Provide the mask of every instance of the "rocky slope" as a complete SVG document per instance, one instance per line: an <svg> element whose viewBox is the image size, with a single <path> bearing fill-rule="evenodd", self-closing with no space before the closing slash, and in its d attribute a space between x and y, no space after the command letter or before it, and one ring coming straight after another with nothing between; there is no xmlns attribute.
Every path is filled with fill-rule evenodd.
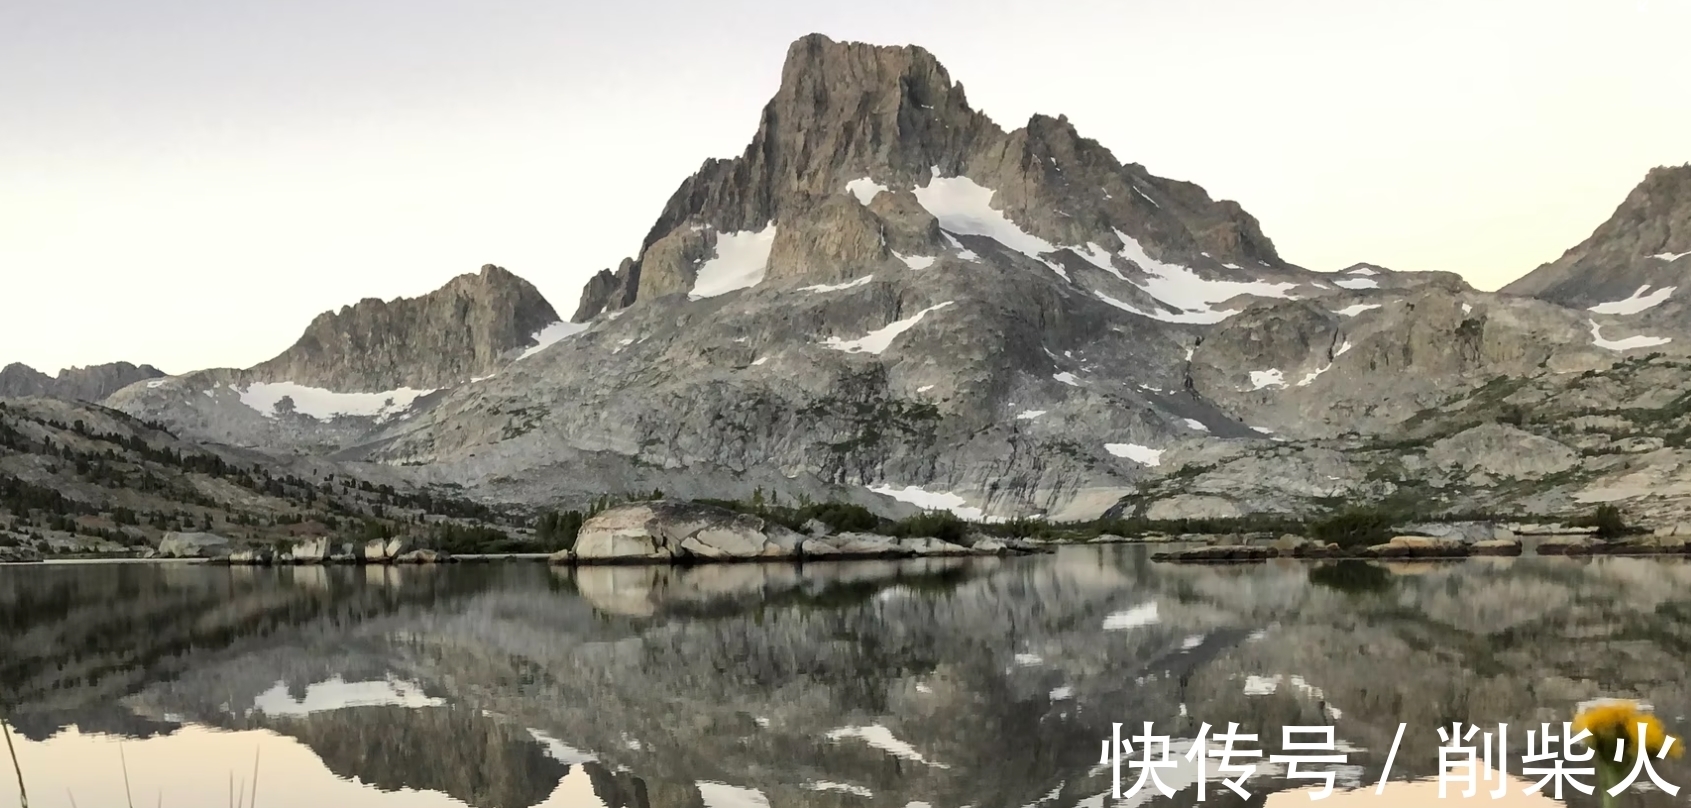
<svg viewBox="0 0 1691 808"><path fill-rule="evenodd" d="M1599 313L1623 314L1657 308L1671 301L1665 310L1683 314L1683 300L1674 299L1691 267L1691 163L1679 166L1653 168L1613 213L1589 238L1567 251L1559 260L1543 265L1503 288L1504 293L1532 296Z"/></svg>
<svg viewBox="0 0 1691 808"><path fill-rule="evenodd" d="M168 531L211 532L233 543L261 545L326 535L352 540L363 530L380 530L425 538L440 524L496 524L497 515L446 492L422 491L382 467L356 468L305 458L281 458L186 440L161 427L101 406L38 398L0 400L0 560L69 554L139 554L157 546Z"/></svg>
<svg viewBox="0 0 1691 808"><path fill-rule="evenodd" d="M47 375L20 363L12 363L0 369L0 398L15 398L37 396L73 401L100 402L122 388L142 381L164 377L165 373L149 365L134 366L126 361L85 367L74 367L61 370L56 377Z"/></svg>

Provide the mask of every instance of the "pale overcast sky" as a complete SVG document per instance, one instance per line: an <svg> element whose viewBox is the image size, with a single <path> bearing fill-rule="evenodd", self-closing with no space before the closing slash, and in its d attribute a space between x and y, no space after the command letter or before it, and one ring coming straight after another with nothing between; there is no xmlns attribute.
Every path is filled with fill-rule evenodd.
<svg viewBox="0 0 1691 808"><path fill-rule="evenodd" d="M153 363L170 372L257 363L285 349L315 314L364 298L421 294L490 262L531 279L567 318L586 276L632 253L673 189L707 157L736 155L750 139L790 41L814 30L838 39L927 46L964 85L972 102L1008 129L1037 112L1068 115L1082 133L1160 175L1194 181L1254 213L1287 260L1322 271L1366 261L1404 270L1455 270L1481 288L1496 288L1587 237L1652 166L1691 161L1691 68L1684 56L1691 0L867 0L838 4L742 0L587 3L529 0L59 0L0 3L0 365L19 360L42 369L119 360Z"/></svg>

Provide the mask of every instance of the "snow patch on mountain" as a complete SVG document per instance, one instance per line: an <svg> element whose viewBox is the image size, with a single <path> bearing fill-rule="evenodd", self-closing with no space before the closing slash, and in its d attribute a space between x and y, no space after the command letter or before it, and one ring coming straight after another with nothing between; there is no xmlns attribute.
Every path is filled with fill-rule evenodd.
<svg viewBox="0 0 1691 808"><path fill-rule="evenodd" d="M1267 370L1251 371L1250 376L1253 390L1259 390L1271 387L1285 387L1284 374L1280 369L1272 368Z"/></svg>
<svg viewBox="0 0 1691 808"><path fill-rule="evenodd" d="M914 326L930 313L952 305L955 301L947 301L922 310L908 318L896 321L855 340L843 340L837 337L831 337L823 343L826 347L850 353L869 353L878 355L885 351L897 337Z"/></svg>
<svg viewBox="0 0 1691 808"><path fill-rule="evenodd" d="M1373 304L1359 303L1336 310L1332 313L1347 317L1353 317L1363 312L1381 308L1383 304Z"/></svg>
<svg viewBox="0 0 1691 808"><path fill-rule="evenodd" d="M841 291L865 285L873 280L873 275L867 276L843 283L831 285L814 285L801 288L799 291L806 291L814 293Z"/></svg>
<svg viewBox="0 0 1691 808"><path fill-rule="evenodd" d="M324 421L332 420L335 416L353 416L374 417L386 421L409 409L417 398L436 391L405 388L380 393L343 393L286 382L253 383L245 389L235 389L242 403L267 417L275 417L278 413L276 407L284 398L292 400L293 412Z"/></svg>
<svg viewBox="0 0 1691 808"><path fill-rule="evenodd" d="M1032 420L1046 414L1047 410L1026 410L1016 415L1016 420Z"/></svg>
<svg viewBox="0 0 1691 808"><path fill-rule="evenodd" d="M1114 230L1116 235L1125 245L1118 254L1138 266L1148 277L1133 283L1156 299L1181 311L1177 314L1140 312L1132 307L1097 293L1100 298L1118 307L1166 322L1205 324L1219 322L1234 314L1237 310L1216 310L1214 305L1245 294L1267 297L1289 299L1289 292L1299 284L1288 282L1212 280L1203 278L1190 268L1151 258L1139 242L1120 230Z"/></svg>
<svg viewBox="0 0 1691 808"><path fill-rule="evenodd" d="M566 338L585 331L589 326L585 324L573 323L565 321L554 323L530 336L537 343L523 352L513 361L519 361L530 357Z"/></svg>
<svg viewBox="0 0 1691 808"><path fill-rule="evenodd" d="M1197 431L1205 432L1209 432L1210 430L1207 425L1196 419L1190 418L1184 419L1184 423L1187 427Z"/></svg>
<svg viewBox="0 0 1691 808"><path fill-rule="evenodd" d="M1662 337L1655 337L1639 335L1616 340L1606 340L1600 334L1600 328L1595 321L1590 321L1591 333L1595 346L1614 351L1622 351L1664 345L1670 343L1672 338Z"/></svg>
<svg viewBox="0 0 1691 808"><path fill-rule="evenodd" d="M845 190L855 196L862 205L868 206L879 193L887 191L887 186L877 183L871 177L863 177L846 183Z"/></svg>
<svg viewBox="0 0 1691 808"><path fill-rule="evenodd" d="M1148 466L1158 466L1163 450L1150 448L1142 445L1129 443L1111 443L1104 446L1105 450L1110 454L1117 457L1124 458Z"/></svg>
<svg viewBox="0 0 1691 808"><path fill-rule="evenodd" d="M973 521L982 521L986 519L983 509L968 506L963 496L950 492L931 492L916 486L907 486L901 489L891 485L869 486L870 491L928 510L939 510L948 511L960 518Z"/></svg>
<svg viewBox="0 0 1691 808"><path fill-rule="evenodd" d="M1067 281L1069 276L1060 264L1043 258L1044 254L1056 251L1058 247L1021 229L1002 212L991 207L990 202L996 191L979 185L967 177L942 177L936 166L927 186L914 188L913 192L921 206L937 219L942 229L956 234L986 236L1047 266Z"/></svg>
<svg viewBox="0 0 1691 808"><path fill-rule="evenodd" d="M689 299L696 300L713 297L757 285L764 277L776 233L776 226L772 222L760 231L745 231L717 234L715 255L699 268Z"/></svg>
<svg viewBox="0 0 1691 808"><path fill-rule="evenodd" d="M910 270L920 270L925 269L932 265L935 261L935 257L929 256L906 256L894 251L893 255L903 262Z"/></svg>
<svg viewBox="0 0 1691 808"><path fill-rule="evenodd" d="M1308 374L1296 383L1296 386L1303 387L1311 384L1322 374L1331 369L1332 365L1329 364L1309 372Z"/></svg>
<svg viewBox="0 0 1691 808"><path fill-rule="evenodd" d="M979 262L979 257L977 254L963 246L959 240L951 233L942 231L942 235L957 252L958 259L968 261Z"/></svg>
<svg viewBox="0 0 1691 808"><path fill-rule="evenodd" d="M1668 253L1666 252L1653 255L1652 257L1665 262L1672 262L1689 255L1691 255L1691 251L1677 253Z"/></svg>
<svg viewBox="0 0 1691 808"><path fill-rule="evenodd" d="M1602 303L1589 307L1589 311L1600 314L1628 315L1635 314L1655 306L1667 300L1677 288L1672 286L1664 287L1649 293L1650 285L1646 284L1638 288L1631 296L1620 300Z"/></svg>
<svg viewBox="0 0 1691 808"><path fill-rule="evenodd" d="M1379 288L1379 283L1371 278L1348 278L1334 281L1334 285L1350 290L1375 289Z"/></svg>

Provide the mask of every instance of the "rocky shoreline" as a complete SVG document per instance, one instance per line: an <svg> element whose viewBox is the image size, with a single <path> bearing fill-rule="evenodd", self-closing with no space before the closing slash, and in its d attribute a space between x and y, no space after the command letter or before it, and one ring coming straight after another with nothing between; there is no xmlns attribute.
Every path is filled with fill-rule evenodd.
<svg viewBox="0 0 1691 808"><path fill-rule="evenodd" d="M1499 528L1493 538L1468 541L1457 538L1399 535L1384 543L1346 547L1331 543L1321 544L1299 536L1285 535L1268 544L1215 544L1156 553L1151 556L1153 561L1181 563L1232 563L1265 561L1276 559L1443 560L1477 557L1511 557L1523 555L1525 546L1521 539L1505 528ZM1536 555L1577 557L1607 555L1642 556L1691 556L1691 541L1671 533L1629 537L1608 542L1583 531L1576 533L1550 533L1533 548Z"/></svg>
<svg viewBox="0 0 1691 808"><path fill-rule="evenodd" d="M970 535L953 542L930 536L897 537L865 532L836 532L814 520L804 532L795 531L767 519L701 503L659 500L618 506L589 518L581 527L573 547L552 553L508 553L457 555L440 550L414 547L407 539L375 540L363 543L332 543L326 538L307 539L288 548L232 549L225 538L206 533L171 533L161 543L155 557L165 559L200 559L209 563L240 566L343 564L384 564L405 565L522 560L565 565L672 564L784 561L817 561L1023 555L1054 551L1049 545L1022 540Z"/></svg>

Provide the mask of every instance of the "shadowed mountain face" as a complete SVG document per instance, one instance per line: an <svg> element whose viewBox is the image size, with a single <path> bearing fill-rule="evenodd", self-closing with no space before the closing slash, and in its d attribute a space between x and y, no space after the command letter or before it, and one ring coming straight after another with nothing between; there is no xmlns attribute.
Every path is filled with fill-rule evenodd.
<svg viewBox="0 0 1691 808"><path fill-rule="evenodd" d="M1376 781L1400 722L1409 725L1392 769L1396 778L1437 774L1436 727L1453 721L1512 724L1511 770L1520 774L1521 726L1563 721L1581 700L1614 696L1647 700L1676 729L1691 707L1678 615L1691 612L1688 565L1635 559L1521 559L1448 565L1288 564L1226 569L1151 566L1140 549L1075 548L1052 557L1008 562L548 570L540 566L452 570L420 579L334 570L304 587L261 570L238 590L325 603L326 610L281 621L265 635L200 643L168 668L131 669L121 688L67 688L50 705L13 707L15 726L64 724L126 733L108 715L124 711L145 727L204 725L268 743L304 743L325 767L293 772L301 787L342 777L337 804L359 807L365 789L435 791L475 805L776 806L929 804L938 808L1096 805L1110 783L1097 752L1113 721L1135 729L1150 720L1180 748L1206 723L1257 732L1267 753L1278 753L1282 726L1332 724L1349 760L1335 771L1342 786ZM1302 785L1267 763L1250 783L1258 794ZM1191 804L1198 774L1177 768L1163 778ZM1684 761L1660 766L1669 782L1691 781ZM24 751L50 769L53 740ZM1658 792L1629 795L1644 806L1675 804ZM293 806L287 787L276 786L266 803ZM216 583L230 570L193 569ZM145 647L149 635L129 633L126 643Z"/></svg>

